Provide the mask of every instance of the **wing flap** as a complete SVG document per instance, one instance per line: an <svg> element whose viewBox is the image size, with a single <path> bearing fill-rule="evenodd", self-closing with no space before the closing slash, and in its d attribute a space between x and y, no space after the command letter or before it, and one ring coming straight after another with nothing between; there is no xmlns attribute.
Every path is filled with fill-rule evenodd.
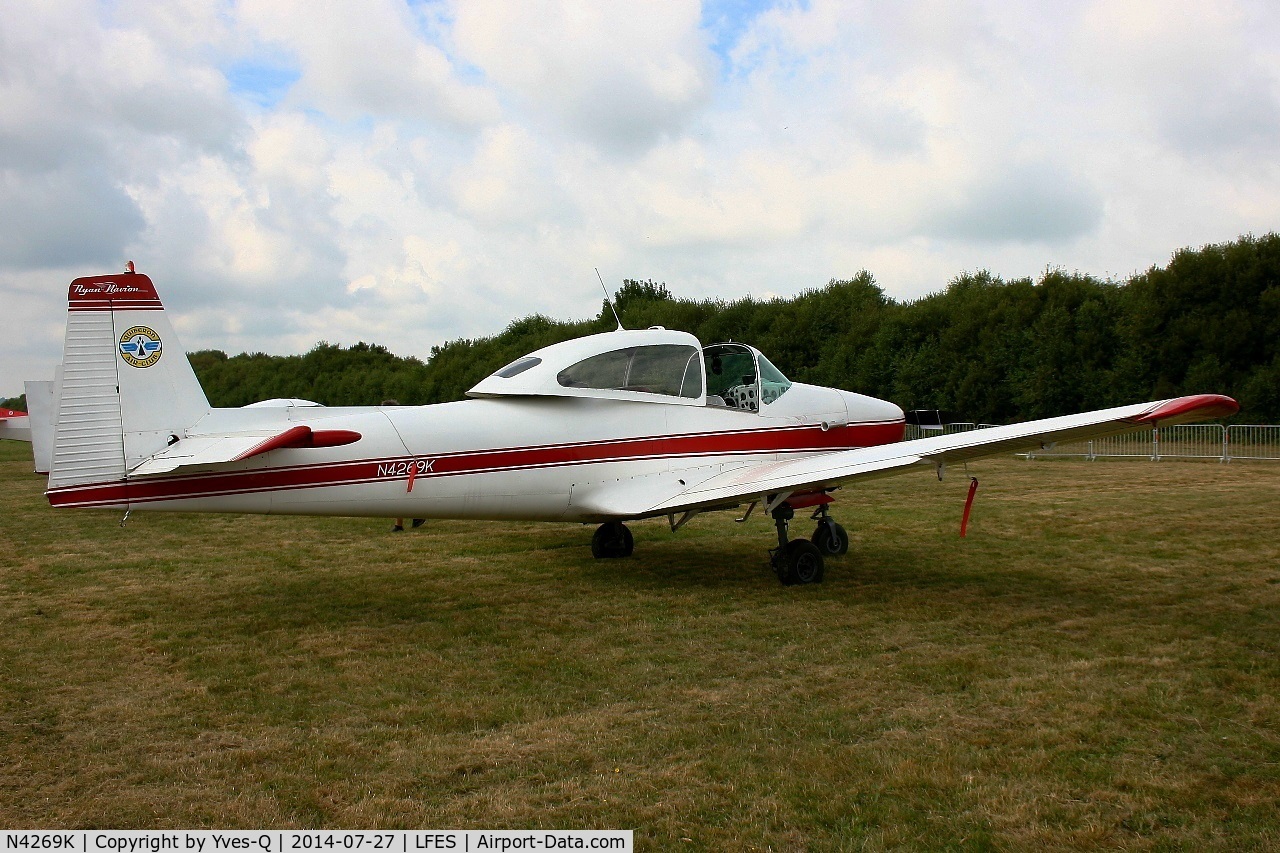
<svg viewBox="0 0 1280 853"><path fill-rule="evenodd" d="M712 478L672 499L637 514L657 514L722 505L733 501L752 500L783 492L833 488L851 480L890 476L928 462L918 455L898 449L900 445L887 445L881 448L872 448L824 454L781 463L771 463L731 472ZM885 452L887 448L894 448L896 452Z"/></svg>

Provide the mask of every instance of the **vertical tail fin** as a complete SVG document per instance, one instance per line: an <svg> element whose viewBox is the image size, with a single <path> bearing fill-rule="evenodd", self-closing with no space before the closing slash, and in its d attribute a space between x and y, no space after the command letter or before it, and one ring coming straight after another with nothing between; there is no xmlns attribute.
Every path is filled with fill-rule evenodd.
<svg viewBox="0 0 1280 853"><path fill-rule="evenodd" d="M203 391L169 321L150 278L129 271L121 275L78 278L70 284L62 379L57 399L49 488L123 481L129 470L171 442L211 410Z"/></svg>

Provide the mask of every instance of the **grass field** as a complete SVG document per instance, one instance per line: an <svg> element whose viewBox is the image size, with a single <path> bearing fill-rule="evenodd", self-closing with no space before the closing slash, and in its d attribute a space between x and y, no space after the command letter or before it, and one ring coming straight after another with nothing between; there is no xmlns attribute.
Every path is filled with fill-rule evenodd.
<svg viewBox="0 0 1280 853"><path fill-rule="evenodd" d="M706 515L674 535L660 522L637 523L634 558L595 562L589 552L590 529L573 525L430 522L420 530L390 535L389 521L142 514L50 510L21 445L0 447L0 824L6 827L235 827L634 828L639 849L1277 849L1280 832L1280 464L985 461L968 469L982 480L967 540L956 536L967 481L958 469L942 484L926 472L850 488L835 506L853 541L848 557L829 561L824 585L784 589L768 570L769 522Z"/></svg>

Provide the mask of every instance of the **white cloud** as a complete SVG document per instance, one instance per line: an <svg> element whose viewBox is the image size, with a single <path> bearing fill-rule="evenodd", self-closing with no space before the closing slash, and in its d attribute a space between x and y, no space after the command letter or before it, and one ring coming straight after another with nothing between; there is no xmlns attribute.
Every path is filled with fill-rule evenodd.
<svg viewBox="0 0 1280 853"><path fill-rule="evenodd" d="M934 236L982 242L1030 242L1051 243L1071 240L1088 233L1098 225L1103 215L1102 197L1078 174L1050 163L1016 164L985 175L971 187L960 187L957 199L939 202L928 233Z"/></svg>
<svg viewBox="0 0 1280 853"><path fill-rule="evenodd" d="M580 0L547 0L535 3L509 3L502 0L467 0L456 5L454 36L459 52L521 105L531 124L545 118L569 133L611 151L639 153L664 135L678 133L709 100L714 73L714 60L699 26L699 6L688 0L648 2L584 2Z"/></svg>
<svg viewBox="0 0 1280 853"><path fill-rule="evenodd" d="M0 264L12 268L61 268L73 264L100 263L119 257L121 247L136 237L145 225L144 218L131 198L100 171L66 163L55 168L35 170L0 169L0 208L8 212L6 225L0 229Z"/></svg>
<svg viewBox="0 0 1280 853"><path fill-rule="evenodd" d="M463 128L476 127L498 117L498 106L490 90L461 81L441 47L425 42L409 7L392 0L371 0L359 3L317 3L304 0L245 0L236 7L238 20L254 36L296 58L301 74L291 98L343 121L369 116L410 118L443 122Z"/></svg>
<svg viewBox="0 0 1280 853"><path fill-rule="evenodd" d="M655 278L686 297L786 294L869 269L892 296L917 297L965 270L986 268L1006 277L1038 274L1047 265L1118 276L1162 261L1178 248L1276 229L1280 208L1280 13L1266 2L1065 4L789 2L734 20L735 4L546 2L304 3L299 0L61 1L21 4L0 22L0 204L13 213L0 233L1 358L12 395L24 377L50 376L60 348L66 284L77 275L114 270L130 257L154 277L189 347L296 353L318 341L374 341L419 357L447 339L493 333L527 313L581 318L600 306L593 266L615 285L624 277Z"/></svg>
<svg viewBox="0 0 1280 853"><path fill-rule="evenodd" d="M1212 159L1234 150L1275 152L1280 146L1280 50L1275 41L1256 43L1257 10L1242 5L1144 1L1127 4L1096 2L1085 11L1076 38L1078 61L1094 83L1180 151ZM1275 35L1274 10L1260 22Z"/></svg>
<svg viewBox="0 0 1280 853"><path fill-rule="evenodd" d="M547 173L551 164L547 153L528 130L516 124L503 124L488 129L478 142L473 158L454 170L451 183L453 195L460 213L481 222L496 225L526 222L555 215L553 208L565 202Z"/></svg>

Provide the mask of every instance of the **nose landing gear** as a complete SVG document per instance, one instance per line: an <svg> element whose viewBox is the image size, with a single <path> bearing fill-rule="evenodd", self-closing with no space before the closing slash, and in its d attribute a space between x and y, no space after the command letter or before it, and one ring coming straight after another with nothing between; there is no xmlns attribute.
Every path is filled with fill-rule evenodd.
<svg viewBox="0 0 1280 853"><path fill-rule="evenodd" d="M821 504L811 517L819 522L811 538L812 542L824 556L841 556L848 552L849 544L849 537L844 528L828 515L827 504Z"/></svg>

